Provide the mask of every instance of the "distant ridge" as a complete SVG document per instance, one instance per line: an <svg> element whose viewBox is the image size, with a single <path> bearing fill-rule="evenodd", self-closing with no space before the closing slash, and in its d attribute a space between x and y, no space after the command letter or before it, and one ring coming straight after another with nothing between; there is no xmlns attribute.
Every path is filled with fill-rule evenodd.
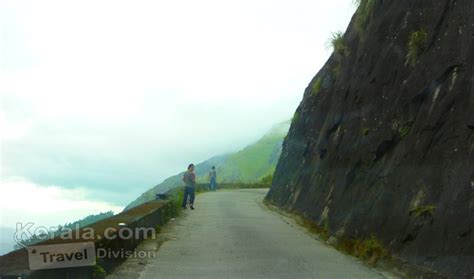
<svg viewBox="0 0 474 279"><path fill-rule="evenodd" d="M201 182L206 182L208 172L212 166L215 166L218 174L218 182L224 182L229 183L240 182L249 183L256 182L274 171L281 152L281 147L283 140L287 133L290 125L290 120L273 126L263 137L256 142L235 153L216 156L209 159L196 165L196 172L197 180ZM155 199L155 194L159 193L163 193L173 188L182 186L181 176L182 172L166 179L161 183L153 187L142 194L125 208L126 209L134 207L151 200Z"/></svg>

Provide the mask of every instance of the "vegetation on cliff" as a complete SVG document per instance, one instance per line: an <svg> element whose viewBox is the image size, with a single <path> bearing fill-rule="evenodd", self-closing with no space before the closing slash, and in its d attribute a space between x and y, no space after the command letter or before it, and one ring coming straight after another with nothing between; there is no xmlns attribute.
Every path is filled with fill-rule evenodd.
<svg viewBox="0 0 474 279"><path fill-rule="evenodd" d="M472 100L474 53L472 0L439 0L430 2L358 0L359 6L345 34L335 33L330 41L335 51L305 90L303 99L296 111L277 166L267 200L273 204L304 217L327 238L338 238L347 252L371 262L387 254L394 255L418 270L429 270L434 274L456 278L471 278L474 274L474 239L472 235L474 228L472 200L474 193L472 167L474 163L472 153L473 148L474 104Z"/></svg>

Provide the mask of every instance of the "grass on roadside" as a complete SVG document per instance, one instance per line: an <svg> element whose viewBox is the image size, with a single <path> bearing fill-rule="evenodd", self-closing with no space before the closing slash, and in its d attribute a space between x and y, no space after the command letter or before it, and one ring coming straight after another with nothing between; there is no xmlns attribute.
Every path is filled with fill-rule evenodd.
<svg viewBox="0 0 474 279"><path fill-rule="evenodd" d="M321 225L314 221L304 217L297 213L285 211L274 205L269 200L264 200L264 204L270 209L275 211L294 220L298 224L303 227L316 236L321 240L342 252L360 259L371 266L375 266L379 260L386 259L390 256L389 251L373 234L370 238L365 238L357 239L341 237L337 239L334 244L329 244L328 239L332 237L328 229L327 222L325 225Z"/></svg>

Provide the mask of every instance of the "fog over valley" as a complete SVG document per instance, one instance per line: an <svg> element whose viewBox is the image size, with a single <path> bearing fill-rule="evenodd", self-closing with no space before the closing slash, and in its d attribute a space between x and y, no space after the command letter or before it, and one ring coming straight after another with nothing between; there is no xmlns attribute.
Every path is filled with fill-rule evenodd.
<svg viewBox="0 0 474 279"><path fill-rule="evenodd" d="M189 162L199 163L214 156L237 151L257 141L276 124L291 119L307 84L333 51L326 46L331 32L345 29L355 8L351 0L325 1L240 1L233 3L211 0L197 2L186 0L168 2L94 1L69 2L49 1L1 1L0 6L0 22L2 29L0 40L0 92L1 96L0 127L1 138L0 255L11 249L13 228L17 222L32 222L44 226L52 226L78 220L88 215L111 210L117 212L149 188L184 170Z"/></svg>

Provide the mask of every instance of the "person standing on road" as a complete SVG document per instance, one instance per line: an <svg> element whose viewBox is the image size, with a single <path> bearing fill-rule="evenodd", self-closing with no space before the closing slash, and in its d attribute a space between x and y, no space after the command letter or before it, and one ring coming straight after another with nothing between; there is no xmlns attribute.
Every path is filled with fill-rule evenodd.
<svg viewBox="0 0 474 279"><path fill-rule="evenodd" d="M194 205L195 193L195 183L196 185L195 179L194 168L195 168L194 164L190 164L188 167L187 171L184 173L183 178L183 182L185 183L185 187L183 200L182 205L183 209L186 209L187 201L189 196L190 209L194 210L193 203Z"/></svg>
<svg viewBox="0 0 474 279"><path fill-rule="evenodd" d="M215 192L216 188L216 178L217 174L216 173L215 167L214 165L209 173L210 184L209 186L210 190L214 190Z"/></svg>

